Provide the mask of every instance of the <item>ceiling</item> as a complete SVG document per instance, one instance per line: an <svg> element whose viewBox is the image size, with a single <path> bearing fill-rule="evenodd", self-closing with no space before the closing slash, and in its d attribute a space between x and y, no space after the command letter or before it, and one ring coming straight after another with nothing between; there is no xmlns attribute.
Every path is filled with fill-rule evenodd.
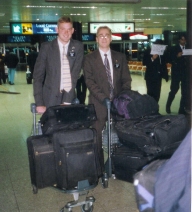
<svg viewBox="0 0 192 212"><path fill-rule="evenodd" d="M141 32L148 28L162 28L162 30L181 31L186 31L186 10L187 0L141 0L141 2L136 4L130 3L92 3L95 0L90 0L91 3L82 3L63 2L59 1L55 2L47 2L44 0L0 0L0 34L10 34L9 22L40 22L44 21L51 22L56 22L60 16L64 15L71 16L74 21L82 22L83 29L83 33L88 33L88 22L135 22L135 31Z"/></svg>

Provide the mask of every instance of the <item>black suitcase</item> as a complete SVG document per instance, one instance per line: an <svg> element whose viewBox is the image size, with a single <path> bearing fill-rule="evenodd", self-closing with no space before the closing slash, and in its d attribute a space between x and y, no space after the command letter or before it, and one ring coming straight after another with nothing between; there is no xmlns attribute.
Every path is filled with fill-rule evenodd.
<svg viewBox="0 0 192 212"><path fill-rule="evenodd" d="M55 153L56 165L57 183L57 187L66 190L75 190L77 187L79 181L88 180L90 185L98 184L98 178L101 174L101 168L99 162L98 156L98 152L96 148L96 130L89 128L87 129L83 129L67 131L58 131L53 134L53 144Z"/></svg>
<svg viewBox="0 0 192 212"><path fill-rule="evenodd" d="M49 107L45 112L40 119L43 134L51 134L56 131L61 129L65 130L72 129L87 128L91 126L94 122L96 119L96 114L95 110L94 105L91 104L87 105L75 104L71 104L73 105L61 105Z"/></svg>
<svg viewBox="0 0 192 212"><path fill-rule="evenodd" d="M54 155L53 146L51 142L51 138L50 136L42 135L38 135L36 136L32 136L27 138L27 145L28 151L29 165L30 171L31 183L33 187L33 193L37 193L38 188L44 188L50 186L55 186L56 182L56 175L55 162Z"/></svg>
<svg viewBox="0 0 192 212"><path fill-rule="evenodd" d="M120 142L127 146L136 148L136 147L148 155L156 155L168 157L172 155L186 135L189 130L189 125L187 120L184 115L154 115L136 119L128 120L117 122L115 126Z"/></svg>
<svg viewBox="0 0 192 212"><path fill-rule="evenodd" d="M154 205L154 196L155 192L154 191L156 179L156 174L158 169L164 165L168 160L155 160L145 167L140 171L134 175L134 185L136 198L137 206L140 212L155 212Z"/></svg>
<svg viewBox="0 0 192 212"><path fill-rule="evenodd" d="M141 170L144 166L151 162L154 158L153 156L144 156L142 152L137 150L138 149L132 149L123 145L122 146L115 148L113 152L111 157L112 159L112 168L116 178L120 180L127 181L132 183L134 174Z"/></svg>

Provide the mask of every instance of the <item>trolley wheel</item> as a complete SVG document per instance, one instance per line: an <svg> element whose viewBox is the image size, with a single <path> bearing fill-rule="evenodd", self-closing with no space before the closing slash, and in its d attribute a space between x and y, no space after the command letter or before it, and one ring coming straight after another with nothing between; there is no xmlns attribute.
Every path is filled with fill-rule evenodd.
<svg viewBox="0 0 192 212"><path fill-rule="evenodd" d="M94 203L88 203L81 206L81 208L82 212L92 212L93 210L93 205L92 204Z"/></svg>
<svg viewBox="0 0 192 212"><path fill-rule="evenodd" d="M106 175L105 175L101 178L102 182L102 187L104 188L108 188L108 179Z"/></svg>
<svg viewBox="0 0 192 212"><path fill-rule="evenodd" d="M67 210L68 212L72 212L72 208L68 208L68 209L65 210L64 206L59 212L65 212Z"/></svg>
<svg viewBox="0 0 192 212"><path fill-rule="evenodd" d="M33 194L37 194L38 192L38 188L34 185L32 185Z"/></svg>

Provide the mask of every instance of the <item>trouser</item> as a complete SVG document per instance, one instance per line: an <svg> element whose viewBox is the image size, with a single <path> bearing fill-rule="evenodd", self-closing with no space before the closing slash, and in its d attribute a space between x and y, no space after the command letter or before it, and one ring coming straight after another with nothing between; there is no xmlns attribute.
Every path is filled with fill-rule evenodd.
<svg viewBox="0 0 192 212"><path fill-rule="evenodd" d="M170 87L170 91L168 97L166 107L170 108L172 103L174 99L176 94L178 91L180 87L180 82L181 84L181 98L180 102L179 113L185 113L185 109L183 108L185 108L186 88L185 82L183 80L179 79L175 78L177 79L172 78Z"/></svg>
<svg viewBox="0 0 192 212"><path fill-rule="evenodd" d="M82 74L81 76L77 81L76 89L77 93L77 98L79 99L80 103L81 104L85 104L86 94L87 87L85 83L84 77Z"/></svg>
<svg viewBox="0 0 192 212"><path fill-rule="evenodd" d="M102 130L104 129L106 122L105 120L98 120L93 124L93 128L95 128L97 132L97 147L98 151L99 159L101 165L102 173L104 170L104 155L102 145Z"/></svg>
<svg viewBox="0 0 192 212"><path fill-rule="evenodd" d="M153 81L151 80L146 80L147 92L148 95L152 97L158 102L160 98L161 88L162 78L158 78L158 79Z"/></svg>
<svg viewBox="0 0 192 212"><path fill-rule="evenodd" d="M16 70L16 68L8 68L8 78L10 83L14 83L15 74Z"/></svg>

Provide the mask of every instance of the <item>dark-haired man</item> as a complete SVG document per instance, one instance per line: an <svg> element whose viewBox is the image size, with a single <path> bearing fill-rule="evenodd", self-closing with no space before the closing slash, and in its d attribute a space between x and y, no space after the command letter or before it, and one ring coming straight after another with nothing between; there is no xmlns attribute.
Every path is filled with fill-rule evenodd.
<svg viewBox="0 0 192 212"><path fill-rule="evenodd" d="M179 36L179 44L173 47L172 47L170 55L170 63L172 64L171 75L171 81L170 90L167 101L166 106L166 111L169 115L171 112L171 105L175 97L175 96L179 89L181 83L181 96L180 105L178 113L181 114L185 114L185 105L186 97L185 97L187 92L186 91L186 79L187 75L186 70L187 69L186 64L186 59L184 55L183 57L183 49L185 49L186 42L186 38L184 35L180 35L182 36Z"/></svg>

